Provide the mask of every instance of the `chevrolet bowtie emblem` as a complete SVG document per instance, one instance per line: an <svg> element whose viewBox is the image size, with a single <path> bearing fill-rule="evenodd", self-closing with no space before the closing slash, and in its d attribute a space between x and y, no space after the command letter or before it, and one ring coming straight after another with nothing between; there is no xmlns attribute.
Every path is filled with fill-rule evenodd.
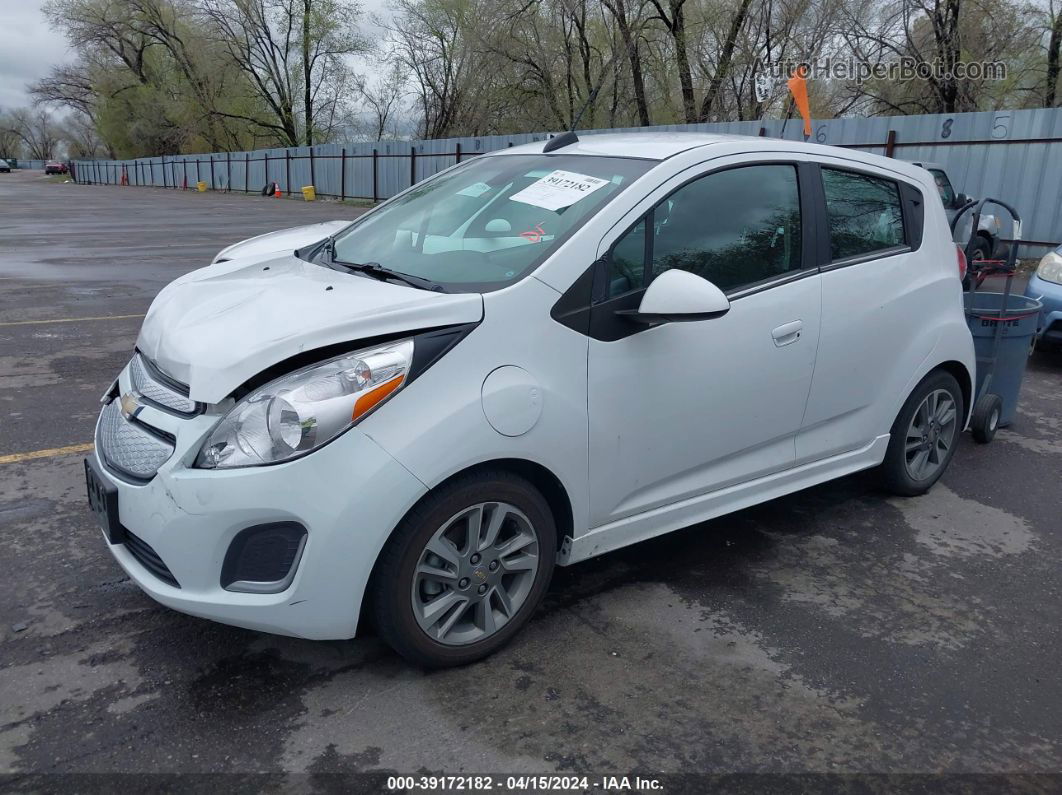
<svg viewBox="0 0 1062 795"><path fill-rule="evenodd" d="M134 419L142 407L139 401L140 396L138 392L132 391L121 395L120 401L121 413L127 419Z"/></svg>

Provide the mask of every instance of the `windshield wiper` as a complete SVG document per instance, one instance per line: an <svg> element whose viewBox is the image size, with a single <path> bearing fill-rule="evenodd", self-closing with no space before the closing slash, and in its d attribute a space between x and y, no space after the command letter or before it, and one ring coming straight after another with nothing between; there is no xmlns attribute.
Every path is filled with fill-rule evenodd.
<svg viewBox="0 0 1062 795"><path fill-rule="evenodd" d="M335 259L334 254L334 244L330 244L327 248L330 258L331 264L352 271L361 273L381 281L395 280L416 288L437 292L446 292L442 285L432 280L395 271L385 267L376 262L356 263L346 262Z"/></svg>

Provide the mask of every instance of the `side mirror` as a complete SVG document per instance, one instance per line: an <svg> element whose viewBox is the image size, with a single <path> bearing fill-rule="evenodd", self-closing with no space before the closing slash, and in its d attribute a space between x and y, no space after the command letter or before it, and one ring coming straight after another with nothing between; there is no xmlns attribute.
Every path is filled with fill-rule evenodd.
<svg viewBox="0 0 1062 795"><path fill-rule="evenodd" d="M686 271L673 269L664 272L654 279L646 291L637 310L617 310L616 314L637 322L651 324L667 322L697 321L720 317L730 310L730 303L723 292L708 280Z"/></svg>
<svg viewBox="0 0 1062 795"><path fill-rule="evenodd" d="M969 197L965 193L960 193L955 196L953 207L960 208L966 204L969 200Z"/></svg>

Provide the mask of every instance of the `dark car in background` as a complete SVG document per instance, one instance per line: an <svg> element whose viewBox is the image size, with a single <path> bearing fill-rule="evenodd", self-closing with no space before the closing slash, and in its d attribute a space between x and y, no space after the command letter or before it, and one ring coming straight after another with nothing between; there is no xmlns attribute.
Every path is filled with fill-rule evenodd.
<svg viewBox="0 0 1062 795"><path fill-rule="evenodd" d="M68 174L68 168L66 164L58 161L48 161L45 165L44 170L46 175L55 174Z"/></svg>
<svg viewBox="0 0 1062 795"><path fill-rule="evenodd" d="M10 173L12 169L10 163L6 160L0 157L0 173Z"/></svg>

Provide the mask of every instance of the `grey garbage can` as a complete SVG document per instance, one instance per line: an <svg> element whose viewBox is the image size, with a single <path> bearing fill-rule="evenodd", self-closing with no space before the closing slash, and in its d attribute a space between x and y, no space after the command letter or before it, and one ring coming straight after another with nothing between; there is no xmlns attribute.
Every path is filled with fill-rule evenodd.
<svg viewBox="0 0 1062 795"><path fill-rule="evenodd" d="M1016 413L1021 383L1039 322L1042 305L1040 301L1012 293L1006 297L1006 310L1001 319L998 312L1003 305L1004 294L996 292L977 292L964 294L967 320L974 339L977 367L975 398L981 394L982 385L991 372L992 378L988 391L999 396L1002 402L999 425L1004 426L1012 422ZM995 331L1001 322L1002 331L994 364L992 359Z"/></svg>

